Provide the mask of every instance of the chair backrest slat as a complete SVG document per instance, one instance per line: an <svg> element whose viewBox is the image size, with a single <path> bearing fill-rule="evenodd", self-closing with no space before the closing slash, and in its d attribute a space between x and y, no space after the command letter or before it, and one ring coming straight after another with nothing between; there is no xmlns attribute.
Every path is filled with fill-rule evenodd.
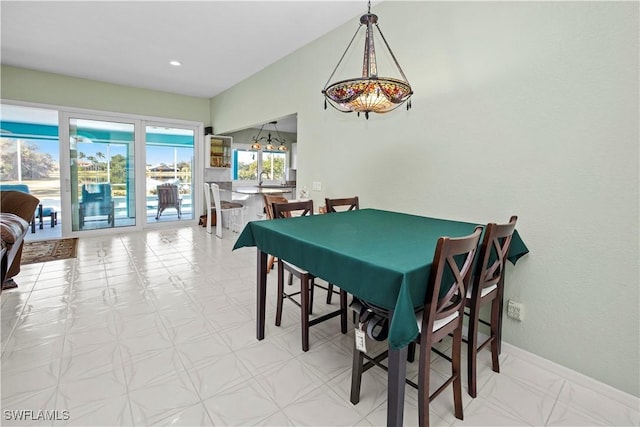
<svg viewBox="0 0 640 427"><path fill-rule="evenodd" d="M83 184L81 189L82 195L82 202L85 203L98 202L96 203L108 205L111 201L112 197L111 190L111 183L90 183L88 184Z"/></svg>
<svg viewBox="0 0 640 427"><path fill-rule="evenodd" d="M9 184L3 183L1 184L0 185L0 191L17 191L25 193L30 194L29 186L26 184Z"/></svg>
<svg viewBox="0 0 640 427"><path fill-rule="evenodd" d="M508 224L503 224L489 223L486 228L484 236L478 256L477 269L475 275L473 286L473 293L481 293L483 289L494 285L500 282L504 273L505 263L510 247L517 220L517 216L512 216Z"/></svg>
<svg viewBox="0 0 640 427"><path fill-rule="evenodd" d="M279 196L273 195L263 194L264 203L267 219L273 219L274 217L273 207L273 203L288 203L288 199L283 196Z"/></svg>
<svg viewBox="0 0 640 427"><path fill-rule="evenodd" d="M221 207L220 188L218 184L214 183L210 183L211 192L213 199L213 206L217 207Z"/></svg>
<svg viewBox="0 0 640 427"><path fill-rule="evenodd" d="M204 194L205 200L205 208L207 211L211 210L212 206L211 199L211 189L210 184L205 182L203 185Z"/></svg>
<svg viewBox="0 0 640 427"><path fill-rule="evenodd" d="M161 184L156 187L157 193L158 198L160 205L172 206L178 203L179 197L178 190L178 186L174 184Z"/></svg>
<svg viewBox="0 0 640 427"><path fill-rule="evenodd" d="M442 237L438 240L435 252L427 286L427 297L425 302L422 331L432 330L434 320L443 319L457 311L462 315L464 307L464 298L471 276L473 263L481 233L483 228L478 226L472 234L464 237L456 238ZM450 285L445 291L442 287ZM444 290L444 295L441 295L441 290Z"/></svg>
<svg viewBox="0 0 640 427"><path fill-rule="evenodd" d="M309 200L305 201L301 201L282 203L273 203L272 206L274 217L274 219L282 218L286 218L291 216L291 212L296 211L302 211L301 216L313 215L313 200Z"/></svg>
<svg viewBox="0 0 640 427"><path fill-rule="evenodd" d="M357 210L359 209L359 200L357 196L353 197L347 198L339 198L335 199L325 198L326 211L327 213L338 212L337 207L344 207L346 211Z"/></svg>

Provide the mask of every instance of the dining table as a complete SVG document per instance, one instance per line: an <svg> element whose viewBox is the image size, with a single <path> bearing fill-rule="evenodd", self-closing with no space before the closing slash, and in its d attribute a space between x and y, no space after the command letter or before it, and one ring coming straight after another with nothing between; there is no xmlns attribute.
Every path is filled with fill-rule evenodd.
<svg viewBox="0 0 640 427"><path fill-rule="evenodd" d="M419 335L415 311L423 306L427 292L426 286L437 242L441 236L460 237L472 234L478 223L428 217L377 209L361 209L328 214L249 222L238 237L233 249L256 246L257 250L257 305L256 336L258 340L264 339L267 272L267 254L283 259L340 288L360 299L390 311L391 317L388 334L389 354L387 404L387 426L401 426L403 420L404 388L408 345ZM507 259L513 263L529 252L516 229Z"/></svg>

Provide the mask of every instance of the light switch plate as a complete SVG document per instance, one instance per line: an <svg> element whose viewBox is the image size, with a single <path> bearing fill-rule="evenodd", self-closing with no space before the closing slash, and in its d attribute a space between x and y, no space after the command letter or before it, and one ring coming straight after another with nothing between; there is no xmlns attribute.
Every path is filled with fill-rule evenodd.
<svg viewBox="0 0 640 427"><path fill-rule="evenodd" d="M312 186L312 190L315 191L321 191L321 182L313 182Z"/></svg>

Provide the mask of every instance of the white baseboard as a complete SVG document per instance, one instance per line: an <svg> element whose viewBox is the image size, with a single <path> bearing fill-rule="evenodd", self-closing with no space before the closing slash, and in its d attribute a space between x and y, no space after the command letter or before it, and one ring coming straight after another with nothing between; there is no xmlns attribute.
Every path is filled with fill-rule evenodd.
<svg viewBox="0 0 640 427"><path fill-rule="evenodd" d="M640 398L615 388L571 369L563 366L522 349L503 341L502 344L503 349L509 354L536 365L548 371L561 376L579 385L592 389L605 396L615 400L635 410L640 410Z"/></svg>

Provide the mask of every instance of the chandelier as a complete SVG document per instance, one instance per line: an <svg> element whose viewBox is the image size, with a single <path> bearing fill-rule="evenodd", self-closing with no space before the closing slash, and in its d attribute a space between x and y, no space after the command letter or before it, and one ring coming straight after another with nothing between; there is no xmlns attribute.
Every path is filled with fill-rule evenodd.
<svg viewBox="0 0 640 427"><path fill-rule="evenodd" d="M285 152L288 150L285 144L285 139L281 137L277 128L277 121L271 121L273 122L266 123L262 125L257 136L254 136L252 139L251 149L256 150L261 150L262 148L261 141L266 141L267 143L263 150L266 151L281 151ZM270 124L274 126L277 137L272 137L271 132L268 132L267 136L260 136L262 132L265 125ZM280 144L277 148L273 145L272 141L274 141Z"/></svg>
<svg viewBox="0 0 640 427"><path fill-rule="evenodd" d="M370 12L371 5L369 0L367 14L361 16L359 25L354 35L327 82L322 92L325 97L324 109L327 109L327 100L332 107L342 112L357 112L358 117L362 111L368 120L370 112L377 113L385 113L395 109L407 101L407 111L411 108L410 97L414 94L409 83L378 25L378 17ZM360 30L366 25L363 67L362 68L362 77L344 80L329 84ZM378 73L374 40L374 24L402 78L379 77Z"/></svg>

